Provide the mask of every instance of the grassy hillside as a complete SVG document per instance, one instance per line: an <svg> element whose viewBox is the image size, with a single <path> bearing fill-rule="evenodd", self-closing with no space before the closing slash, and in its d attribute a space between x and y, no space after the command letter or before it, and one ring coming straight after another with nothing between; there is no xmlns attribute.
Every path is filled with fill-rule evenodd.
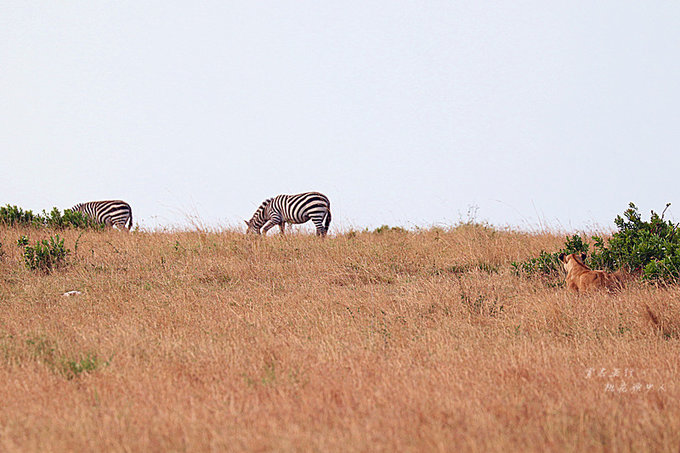
<svg viewBox="0 0 680 453"><path fill-rule="evenodd" d="M257 238L235 233L161 233L85 232L67 266L47 275L25 269L16 239L24 233L33 241L50 236L50 231L0 228L0 404L0 451L110 450L141 451L269 450L286 451L426 451L461 450L677 451L680 444L680 359L680 289L635 285L616 295L592 294L579 297L552 283L512 275L510 262L536 256L540 250L558 250L564 237L505 232L478 226L462 226L449 231L350 233L321 240L305 235ZM67 247L73 250L79 231L60 232ZM81 290L83 295L66 297L64 291Z"/></svg>

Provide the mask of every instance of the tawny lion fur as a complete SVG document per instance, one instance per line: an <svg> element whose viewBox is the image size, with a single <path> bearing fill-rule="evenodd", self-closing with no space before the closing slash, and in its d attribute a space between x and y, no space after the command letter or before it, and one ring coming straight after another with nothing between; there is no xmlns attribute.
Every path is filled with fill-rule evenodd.
<svg viewBox="0 0 680 453"><path fill-rule="evenodd" d="M581 292L596 289L604 289L610 291L620 290L623 286L623 277L620 272L610 273L600 270L592 270L584 264L585 254L580 255L573 253L568 255L561 254L559 257L567 274L565 283L567 287L576 291Z"/></svg>

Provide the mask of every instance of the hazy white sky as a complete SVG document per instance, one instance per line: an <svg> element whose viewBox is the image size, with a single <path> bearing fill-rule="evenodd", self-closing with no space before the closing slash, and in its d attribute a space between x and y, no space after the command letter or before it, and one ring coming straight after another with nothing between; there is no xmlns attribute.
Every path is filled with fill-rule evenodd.
<svg viewBox="0 0 680 453"><path fill-rule="evenodd" d="M0 3L0 149L2 153L0 204L15 204L36 211L98 199L121 198L132 204L135 221L146 227L184 224L187 214L196 215L207 225L235 224L250 216L265 197L317 189L330 196L335 227L415 226L454 223L475 205L478 219L530 229L542 223L562 230L606 226L634 200L645 214L672 201L671 217L680 218L680 2L637 1L581 2L378 1L332 2L307 1L203 2L117 1L30 2L9 0Z"/></svg>

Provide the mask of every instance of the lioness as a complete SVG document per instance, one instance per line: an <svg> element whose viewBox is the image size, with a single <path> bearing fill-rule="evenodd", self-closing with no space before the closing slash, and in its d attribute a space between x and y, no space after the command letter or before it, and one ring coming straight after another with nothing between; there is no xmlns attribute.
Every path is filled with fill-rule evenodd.
<svg viewBox="0 0 680 453"><path fill-rule="evenodd" d="M558 256L562 263L567 274L565 280L567 287L579 292L595 289L604 289L611 291L621 289L623 285L623 279L619 272L614 273L610 273L600 270L592 270L583 263L587 255L584 253L580 255L574 253L567 255L562 253Z"/></svg>

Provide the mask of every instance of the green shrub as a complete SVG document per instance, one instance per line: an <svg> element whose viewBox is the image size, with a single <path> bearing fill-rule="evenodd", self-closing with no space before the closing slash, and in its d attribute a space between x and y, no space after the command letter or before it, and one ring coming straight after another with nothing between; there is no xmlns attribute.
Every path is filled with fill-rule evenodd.
<svg viewBox="0 0 680 453"><path fill-rule="evenodd" d="M542 251L537 258L532 258L523 262L512 262L511 266L516 274L548 276L556 276L560 274L562 267L559 258L560 253L569 254L582 252L587 254L589 247L582 236L576 234L572 236L567 236L564 247L556 252L550 253Z"/></svg>
<svg viewBox="0 0 680 453"><path fill-rule="evenodd" d="M103 367L109 366L113 357L112 355L108 360L101 360L98 355L90 353L84 355L79 354L76 359L60 354L57 344L52 340L41 335L27 338L25 341L30 356L39 362L44 364L54 373L65 377L69 380L75 379L84 373L91 373Z"/></svg>
<svg viewBox="0 0 680 453"><path fill-rule="evenodd" d="M374 233L380 234L390 232L403 233L407 231L403 228L399 227L391 227L387 225L383 225L381 226L376 228L373 232Z"/></svg>
<svg viewBox="0 0 680 453"><path fill-rule="evenodd" d="M631 203L622 216L617 216L615 220L617 230L605 244L605 239L599 236L592 236L594 250L585 263L592 268L613 271L621 269L635 273L639 272L643 280L651 281L676 282L680 277L680 236L678 232L678 226L669 221L664 220L664 214L670 203L666 207L660 216L652 210L650 221L644 221L635 205ZM524 262L513 262L512 266L516 273L522 273L526 275L557 275L561 266L558 257L560 253L588 252L588 245L581 236L575 235L568 238L562 250L552 253L542 251L539 257L530 259Z"/></svg>
<svg viewBox="0 0 680 453"><path fill-rule="evenodd" d="M90 373L100 368L102 365L109 366L109 361L102 362L95 354L87 354L86 356L81 358L78 360L63 360L62 365L62 371L66 378L70 380L76 378L82 373Z"/></svg>
<svg viewBox="0 0 680 453"><path fill-rule="evenodd" d="M42 215L36 214L29 210L25 211L20 207L8 205L0 208L0 224L4 224L10 226L19 226L48 227L58 229L73 228L88 229L86 228L99 229L103 229L104 225L98 223L88 216L78 212L74 212L69 209L64 210L63 215L59 209L55 207L48 213L43 210Z"/></svg>
<svg viewBox="0 0 680 453"><path fill-rule="evenodd" d="M11 226L41 226L44 220L38 215L34 215L31 210L25 211L21 207L11 206L9 204L0 208L0 223Z"/></svg>
<svg viewBox="0 0 680 453"><path fill-rule="evenodd" d="M615 270L622 268L628 271L641 271L642 280L672 282L680 279L680 235L678 235L678 226L669 221L664 220L664 214L670 203L666 207L660 216L652 210L649 221L643 221L635 205L631 202L628 209L614 220L619 232L614 233L606 246L602 238L594 236L595 250L590 262L593 267L609 270Z"/></svg>
<svg viewBox="0 0 680 453"><path fill-rule="evenodd" d="M67 208L62 214L58 208L54 207L49 214L43 211L44 224L50 227L58 229L73 228L79 228L84 229L88 228L99 229L103 229L104 225L96 222L90 217L79 212L74 212Z"/></svg>
<svg viewBox="0 0 680 453"><path fill-rule="evenodd" d="M22 236L17 240L17 244L25 249L23 254L26 267L32 270L38 270L47 273L66 264L66 256L71 252L64 247L64 240L57 235L55 237L51 237L47 240L38 241L32 246L29 245L29 241L26 236Z"/></svg>

